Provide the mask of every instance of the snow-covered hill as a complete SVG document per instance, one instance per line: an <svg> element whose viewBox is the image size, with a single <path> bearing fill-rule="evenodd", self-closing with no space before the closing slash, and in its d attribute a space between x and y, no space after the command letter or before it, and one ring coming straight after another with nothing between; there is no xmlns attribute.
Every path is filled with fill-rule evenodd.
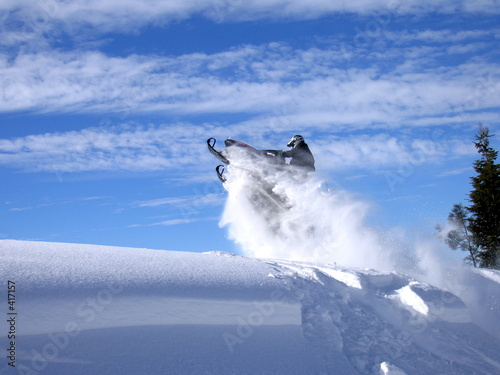
<svg viewBox="0 0 500 375"><path fill-rule="evenodd" d="M399 274L338 267L333 265L249 258L223 253L186 253L141 249L0 240L0 272L2 283L0 348L12 358L2 355L0 374L120 374L369 374L415 375L430 374L500 374L500 343L498 331L500 274L493 271L468 271L468 277L483 294L474 294L476 299L462 299L451 293ZM7 291L10 285L12 294L9 305ZM8 339L8 331L15 335L15 339Z"/></svg>

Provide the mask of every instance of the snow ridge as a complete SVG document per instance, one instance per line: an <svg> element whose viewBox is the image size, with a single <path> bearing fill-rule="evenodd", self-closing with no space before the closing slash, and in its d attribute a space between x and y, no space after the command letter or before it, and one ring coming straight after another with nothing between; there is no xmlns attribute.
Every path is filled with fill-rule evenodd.
<svg viewBox="0 0 500 375"><path fill-rule="evenodd" d="M456 295L397 273L340 267L330 264L247 258L220 252L200 254L84 245L7 241L0 241L0 275L3 280L16 280L19 287L17 298L19 313L16 361L16 370L26 374L123 374L318 374L347 375L500 374L500 341L494 335L479 328L466 303ZM498 299L500 288L494 273L483 277L478 273L474 274L477 284L481 278ZM0 364L0 373L16 373L4 363ZM0 347L7 348L6 337L0 337Z"/></svg>
<svg viewBox="0 0 500 375"><path fill-rule="evenodd" d="M486 333L471 334L470 316L464 303L457 297L450 293L393 273L379 273L372 271L334 269L288 262L274 263L285 269L284 274L289 276L292 289L302 304L302 327L304 334L322 354L322 362L328 373L359 374L375 374L378 370L383 374L410 374L433 373L438 369L440 374L468 374L472 373L491 374L500 371L500 356L493 352L500 347L498 341L493 339L489 348L485 341ZM350 274L360 281L350 287L330 275L338 272ZM478 359L478 345L493 357ZM465 341L463 335L465 331L472 337ZM443 353L442 347L448 348Z"/></svg>

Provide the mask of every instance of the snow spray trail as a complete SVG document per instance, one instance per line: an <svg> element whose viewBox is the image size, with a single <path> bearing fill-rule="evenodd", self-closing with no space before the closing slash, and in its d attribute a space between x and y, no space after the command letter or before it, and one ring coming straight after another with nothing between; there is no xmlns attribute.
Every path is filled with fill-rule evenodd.
<svg viewBox="0 0 500 375"><path fill-rule="evenodd" d="M371 268L379 271L396 272L409 275L421 282L425 282L456 294L468 305L473 321L482 328L500 337L500 331L497 323L500 318L500 295L497 282L484 291L484 278L489 276L482 271L463 266L438 240L401 233L399 237L394 239L397 229L375 230L367 225L366 220L370 205L358 199L348 192L336 189L332 192L325 188L320 179L313 175L305 176L292 175L286 170L275 169L271 172L267 163L253 159L231 163L228 168L228 178L225 186L228 191L228 197L220 225L227 226L229 237L241 246L242 253L247 256L330 264L334 263L346 267ZM273 205L273 201L258 199L270 190L274 197L286 196L286 200ZM248 170L267 171L256 179ZM255 186L266 187L261 189Z"/></svg>
<svg viewBox="0 0 500 375"><path fill-rule="evenodd" d="M246 160L242 157L238 161L228 167L228 178L225 186L228 191L228 197L220 226L227 226L230 238L240 245L242 252L246 255L256 257L334 263L355 267L370 267L382 270L391 270L392 265L387 247L383 245L379 235L365 224L365 217L369 208L368 204L356 199L348 192L336 190L332 192L326 188L324 183L312 174L291 173L292 167L271 170L267 161ZM256 178L250 171L266 171ZM265 199L269 191L272 199Z"/></svg>

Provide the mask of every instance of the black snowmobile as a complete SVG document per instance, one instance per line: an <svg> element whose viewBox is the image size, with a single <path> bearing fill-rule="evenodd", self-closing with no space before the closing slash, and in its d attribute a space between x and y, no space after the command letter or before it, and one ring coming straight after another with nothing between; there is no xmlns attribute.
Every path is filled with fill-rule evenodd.
<svg viewBox="0 0 500 375"><path fill-rule="evenodd" d="M222 162L227 165L231 163L229 159L230 157L228 148L233 147L238 147L245 150L250 158L261 158L266 160L272 165L285 165L285 159L282 155L283 151L279 150L258 150L247 144L233 139L227 139L224 141L226 148L220 151L215 150L216 138L209 138L207 141L207 145L210 152ZM225 169L223 165L218 165L216 168L217 175L220 181L224 183L226 179L223 175Z"/></svg>
<svg viewBox="0 0 500 375"><path fill-rule="evenodd" d="M231 139L226 139L224 143L226 147L220 151L215 149L216 138L208 138L207 142L208 150L224 164L216 166L216 172L220 181L224 184L228 181L224 175L227 164L240 169L244 169L253 181L252 191L250 195L250 199L253 204L261 208L265 208L273 207L280 210L285 210L289 209L285 197L277 194L273 191L276 181L269 180L268 175L273 172L284 170L286 163L281 150L259 150L245 143ZM248 163L244 166L239 165L237 162L231 161L231 154L238 150L240 155L243 154Z"/></svg>

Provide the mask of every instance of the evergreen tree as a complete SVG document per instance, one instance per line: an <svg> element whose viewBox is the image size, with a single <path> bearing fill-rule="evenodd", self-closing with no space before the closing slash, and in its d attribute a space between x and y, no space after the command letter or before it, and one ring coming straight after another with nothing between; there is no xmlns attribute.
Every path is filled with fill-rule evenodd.
<svg viewBox="0 0 500 375"><path fill-rule="evenodd" d="M463 251L467 251L469 254L465 259L473 264L474 268L478 266L478 260L479 248L476 239L469 229L469 217L466 208L461 204L455 204L451 212L448 217L448 223L452 229L446 233L446 230L439 225L435 228L442 234L446 234L446 238L445 241L450 248L454 250L459 249Z"/></svg>
<svg viewBox="0 0 500 375"><path fill-rule="evenodd" d="M479 258L482 267L496 268L500 268L500 165L495 162L499 153L489 146L489 138L493 136L489 134L489 129L480 125L476 139L475 146L482 157L474 163L474 168L478 175L471 178L473 189L469 195L471 204L467 209L471 214L469 221L469 228L480 247Z"/></svg>

